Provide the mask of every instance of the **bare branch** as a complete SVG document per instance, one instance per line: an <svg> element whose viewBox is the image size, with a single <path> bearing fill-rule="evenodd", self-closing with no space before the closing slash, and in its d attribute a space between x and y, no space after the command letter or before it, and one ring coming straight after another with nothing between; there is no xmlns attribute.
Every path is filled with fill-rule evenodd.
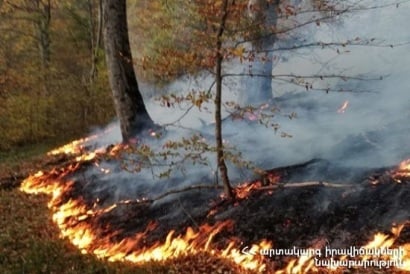
<svg viewBox="0 0 410 274"><path fill-rule="evenodd" d="M273 32L250 39L238 41L234 46L235 48L244 43L250 42L254 42L260 40L268 38L271 36L275 36L279 34L284 34L301 28L308 25L326 21L333 19L337 16L340 16L349 13L361 11L380 9L398 5L409 2L410 0L405 0L397 2L379 5L368 7L359 6L358 2L354 4L342 9L334 9L330 11L333 13L319 17L312 16L312 18L304 22L301 22L291 27L275 30ZM304 13L318 13L322 11L318 10L311 9L313 10L307 10L299 13L299 14ZM328 10L324 10L325 12Z"/></svg>
<svg viewBox="0 0 410 274"><path fill-rule="evenodd" d="M222 77L241 77L245 76L256 77L266 77L274 79L293 79L297 80L308 79L318 79L322 80L327 79L336 79L349 80L372 81L378 81L383 80L383 79L388 76L375 77L371 78L370 77L366 78L366 77L355 76L341 75L333 74L325 75L327 74L319 75L305 75L283 74L267 75L263 74L243 73L227 73L222 75L224 76Z"/></svg>
<svg viewBox="0 0 410 274"><path fill-rule="evenodd" d="M255 189L258 190L265 191L278 189L283 188L297 188L304 187L319 186L337 188L349 188L356 187L356 185L352 184L333 183L324 181L308 181L306 182L298 182L282 184L276 184L268 186L262 187Z"/></svg>
<svg viewBox="0 0 410 274"><path fill-rule="evenodd" d="M261 50L256 52L260 53L264 53L280 51L288 51L301 49L308 48L329 48L338 46L343 47L351 46L356 47L365 46L367 47L386 48L400 47L403 46L410 45L410 41L406 42L403 42L395 44L371 44L371 40L365 40L367 41L358 42L354 42L352 43L351 41L345 42L332 42L328 43L322 42L316 42L304 44L296 45L289 47L281 47L275 48L271 50ZM245 53L255 52L256 51L252 51L246 50Z"/></svg>

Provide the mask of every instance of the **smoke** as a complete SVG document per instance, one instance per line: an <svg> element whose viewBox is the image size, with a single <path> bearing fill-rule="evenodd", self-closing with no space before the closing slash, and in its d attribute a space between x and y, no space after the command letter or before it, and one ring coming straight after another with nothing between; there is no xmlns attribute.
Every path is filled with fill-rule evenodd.
<svg viewBox="0 0 410 274"><path fill-rule="evenodd" d="M304 74L336 74L340 71L352 76L359 75L371 78L384 77L381 81L339 81L333 84L336 89L364 91L359 93L350 92L322 93L307 92L294 98L283 98L283 106L288 111L298 112L298 119L291 121L281 121L282 128L293 136L292 140L279 140L277 146L281 154L291 162L304 157L308 158L315 157L337 160L347 165L375 167L395 164L410 154L405 149L408 141L409 127L407 122L410 114L409 108L410 96L408 90L409 60L409 45L400 47L355 47L339 48L341 52L349 49L349 53L341 54L325 51L321 57L321 50L316 50L307 57L302 54L298 57L291 59L283 66L279 65L275 69L278 74L289 72ZM359 17L350 17L337 31L338 40L372 38L383 39L385 45L392 45L410 41L410 35L401 27L409 24L406 14L409 10L409 5L361 12ZM345 101L349 101L349 105L344 114L340 114L335 111ZM336 34L319 32L315 34L322 39ZM324 72L320 64L326 64Z"/></svg>
<svg viewBox="0 0 410 274"><path fill-rule="evenodd" d="M278 109L272 121L280 126L277 131L260 125L255 121L226 119L223 126L225 142L241 151L244 158L263 168L269 169L280 166L295 164L317 158L324 159L339 166L374 168L393 165L409 157L408 143L410 134L409 120L410 116L410 65L409 44L398 47L349 46L345 48L333 49L303 49L289 53L277 52L280 61L275 65L273 74L315 75L336 74L374 78L382 76L383 80L367 80L317 79L312 82L313 90L306 91L304 87L273 81L274 100L269 104ZM91 168L84 174L88 182L86 188L92 189L96 197L102 193L112 193L112 200L131 199L138 197L153 197L164 191L198 183L214 184L217 180L216 155L205 151L201 156L207 158L206 165L196 164L189 160L185 161L168 177L161 178L157 175L166 170L163 163L170 163L170 159L145 167L136 175L109 161L102 162L100 166ZM363 11L353 14L336 27L326 26L310 26L300 31L310 34L309 40L316 41L375 38L384 40L383 44L397 44L410 41L410 33L405 29L409 24L410 5L406 3L397 8L393 7ZM200 134L205 142L214 145L214 134L213 101L205 102L200 108L194 107L185 115L190 103L163 108L158 100L147 99L146 104L151 116L158 124L166 125L166 132L163 138L146 138L142 141L157 152L161 151L167 141L188 138L193 134ZM207 91L213 82L213 77L206 73L194 77L186 76L164 88L164 92L184 94L194 91ZM241 79L237 77L225 78L223 101L237 101L241 88ZM120 142L121 136L118 124L113 122L109 130L92 145L99 146ZM237 182L249 179L253 173L230 165L230 178ZM243 71L243 65L237 61L225 65L225 71L235 73ZM108 169L112 172L97 183L90 178L101 175L101 167ZM343 114L337 111L345 101L350 102ZM346 91L325 93L317 90L323 88ZM297 118L289 119L290 113L297 113ZM188 152L182 148L177 151L183 155ZM224 108L224 117L230 116L228 110Z"/></svg>

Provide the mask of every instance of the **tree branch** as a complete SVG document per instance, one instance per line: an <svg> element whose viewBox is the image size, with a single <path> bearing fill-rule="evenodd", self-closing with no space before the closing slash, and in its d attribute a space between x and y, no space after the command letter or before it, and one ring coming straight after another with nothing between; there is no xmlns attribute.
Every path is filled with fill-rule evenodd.
<svg viewBox="0 0 410 274"><path fill-rule="evenodd" d="M297 188L304 187L319 186L337 188L351 188L357 186L353 184L348 184L334 183L323 181L308 181L306 182L298 182L282 184L276 184L268 186L257 188L255 190L265 191L278 189L285 188Z"/></svg>

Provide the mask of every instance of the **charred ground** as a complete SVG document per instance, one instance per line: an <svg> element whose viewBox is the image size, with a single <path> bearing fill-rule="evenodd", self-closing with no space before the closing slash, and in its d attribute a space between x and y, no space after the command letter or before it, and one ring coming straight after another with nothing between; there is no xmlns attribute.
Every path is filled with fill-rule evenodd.
<svg viewBox="0 0 410 274"><path fill-rule="evenodd" d="M272 242L275 248L284 249L292 247L307 248L312 247L320 249L328 246L333 248L360 247L370 241L375 233L382 232L389 235L391 227L408 222L403 229L397 243L408 243L410 239L410 227L408 223L410 216L410 179L403 175L395 175L392 167L374 169L338 167L325 160L314 160L297 165L275 168L268 171L267 177L275 179L268 181L260 179L238 186L237 193L241 192L236 201L232 202L219 195L219 189L193 189L166 196L158 200L142 199L117 201L115 208L81 221L90 224L100 237L108 236L113 244L139 233L144 233L144 237L136 246L130 247L130 252L165 241L169 231L174 230L174 235L183 235L188 227L196 229L206 224L212 225L224 221L231 222L213 239L213 245L222 249L232 238L243 247L265 239ZM86 171L91 162L85 162L77 169L73 186L61 199L62 204L70 199L80 200L91 208L106 208L113 204L112 189L91 192L89 188L98 183L101 178L93 176L93 183L78 178L85 178L80 174ZM267 259L270 269L282 269L292 258L278 256ZM66 179L71 182L73 177L71 173ZM137 193L129 193L129 197L136 197Z"/></svg>

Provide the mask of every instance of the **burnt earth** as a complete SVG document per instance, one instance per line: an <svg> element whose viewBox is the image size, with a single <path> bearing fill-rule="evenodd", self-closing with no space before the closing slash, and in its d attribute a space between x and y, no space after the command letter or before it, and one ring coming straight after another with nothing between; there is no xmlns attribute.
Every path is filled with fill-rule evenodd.
<svg viewBox="0 0 410 274"><path fill-rule="evenodd" d="M351 171L354 175L349 175L349 186L344 187L342 174L348 170L340 171L337 179L328 164L319 161L311 161L304 164L291 167L278 168L268 171L282 178L280 182L270 182L282 186L262 189L257 188L244 198L233 202L218 197L218 190L192 190L178 194L168 196L158 201L143 201L120 204L113 210L97 216L91 223L101 236L112 235L111 240L117 242L136 233L150 231L139 245L149 246L158 241L163 241L170 230L176 230L176 235L185 233L187 226L195 228L203 224L214 224L219 221L230 220L234 222L233 226L220 232L214 239L214 245L222 247L226 245L227 239L235 238L245 246L266 239L272 242L275 248L309 247L322 248L326 245L333 248L359 247L370 241L376 232L390 233L391 226L410 220L410 178L403 178L399 184L392 178L389 169ZM309 180L325 180L328 176L343 187L326 186L321 184L306 186L290 187L295 181L299 183L303 173L312 175L304 176ZM91 206L92 201L87 201L87 187L82 188L86 183L78 181L72 195L81 196ZM397 242L402 243L410 243L410 229L407 224ZM282 268L288 259L275 257L271 259L275 261L275 268ZM308 172L313 168L319 167L326 172ZM148 230L147 224L154 224ZM250 184L258 184L258 179ZM82 189L85 195L81 195Z"/></svg>

